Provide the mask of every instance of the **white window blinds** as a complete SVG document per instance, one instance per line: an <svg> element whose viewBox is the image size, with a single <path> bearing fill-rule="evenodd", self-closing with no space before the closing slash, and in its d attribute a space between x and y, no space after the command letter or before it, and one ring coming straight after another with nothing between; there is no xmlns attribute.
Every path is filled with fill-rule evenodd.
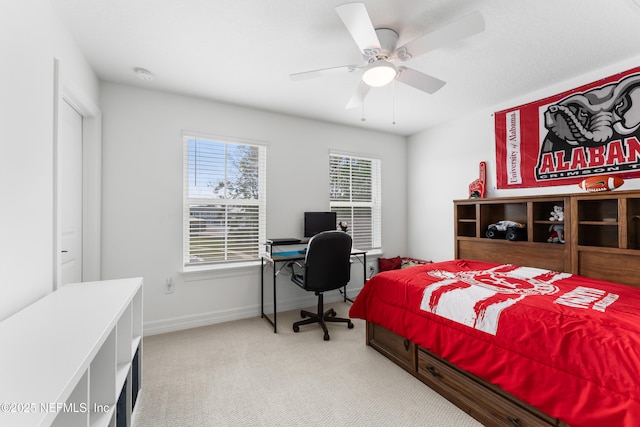
<svg viewBox="0 0 640 427"><path fill-rule="evenodd" d="M229 262L255 260L259 258L260 243L265 240L266 216L266 146L258 144L216 140L215 138L200 137L184 134L183 138L184 164L184 223L183 227L184 243L184 266L193 266Z"/></svg>
<svg viewBox="0 0 640 427"><path fill-rule="evenodd" d="M336 212L338 222L346 221L348 225L348 232L352 237L354 247L367 250L381 247L381 160L369 158L331 152L329 157L330 173L330 210Z"/></svg>

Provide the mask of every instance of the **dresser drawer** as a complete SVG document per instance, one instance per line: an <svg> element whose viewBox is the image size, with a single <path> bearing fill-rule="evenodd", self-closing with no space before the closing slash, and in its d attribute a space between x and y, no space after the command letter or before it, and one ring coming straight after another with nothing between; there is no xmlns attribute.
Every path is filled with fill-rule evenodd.
<svg viewBox="0 0 640 427"><path fill-rule="evenodd" d="M511 395L495 387L478 382L471 376L418 346L417 353L417 377L431 388L452 402L486 426L532 427L541 426L559 426L558 420L550 417L539 411L525 408L523 403Z"/></svg>
<svg viewBox="0 0 640 427"><path fill-rule="evenodd" d="M416 346L411 342L401 336L390 331L373 323L367 322L367 328L368 344L406 370L415 376L416 362Z"/></svg>

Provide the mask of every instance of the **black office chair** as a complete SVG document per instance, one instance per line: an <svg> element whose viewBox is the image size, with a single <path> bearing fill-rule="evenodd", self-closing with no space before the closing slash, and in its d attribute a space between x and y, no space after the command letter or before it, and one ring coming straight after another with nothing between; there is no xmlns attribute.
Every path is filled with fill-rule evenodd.
<svg viewBox="0 0 640 427"><path fill-rule="evenodd" d="M347 233L340 231L325 231L312 237L308 245L306 257L304 263L295 262L289 263L292 273L291 277L292 281L307 291L313 291L318 297L317 313L301 310L301 317L307 319L293 323L293 332L299 332L299 326L318 322L324 331L324 340L329 340L330 338L325 322L345 322L350 330L354 326L350 319L336 317L336 312L332 308L324 312L323 301L323 292L342 288L349 282L351 266L350 259L352 240Z"/></svg>

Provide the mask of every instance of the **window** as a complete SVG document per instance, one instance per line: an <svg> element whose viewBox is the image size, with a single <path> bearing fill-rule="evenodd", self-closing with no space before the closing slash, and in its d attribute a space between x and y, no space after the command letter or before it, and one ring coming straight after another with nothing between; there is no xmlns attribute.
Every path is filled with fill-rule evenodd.
<svg viewBox="0 0 640 427"><path fill-rule="evenodd" d="M220 263L257 260L259 256L260 244L265 239L266 215L266 145L234 141L184 134L183 139L184 165L184 211L183 216L184 266L197 266Z"/></svg>
<svg viewBox="0 0 640 427"><path fill-rule="evenodd" d="M329 157L330 171L330 210L336 212L338 222L346 221L348 225L348 232L352 236L354 248L367 250L381 247L381 160L362 157L331 152Z"/></svg>

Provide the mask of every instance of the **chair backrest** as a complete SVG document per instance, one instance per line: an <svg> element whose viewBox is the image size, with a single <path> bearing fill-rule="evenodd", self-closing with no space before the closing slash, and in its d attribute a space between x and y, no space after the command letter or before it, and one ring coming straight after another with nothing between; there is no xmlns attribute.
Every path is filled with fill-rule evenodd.
<svg viewBox="0 0 640 427"><path fill-rule="evenodd" d="M341 288L349 282L351 266L350 258L352 243L352 239L347 233L340 231L326 231L313 236L309 242L305 262L306 266L304 278L304 287L306 290L322 292Z"/></svg>

